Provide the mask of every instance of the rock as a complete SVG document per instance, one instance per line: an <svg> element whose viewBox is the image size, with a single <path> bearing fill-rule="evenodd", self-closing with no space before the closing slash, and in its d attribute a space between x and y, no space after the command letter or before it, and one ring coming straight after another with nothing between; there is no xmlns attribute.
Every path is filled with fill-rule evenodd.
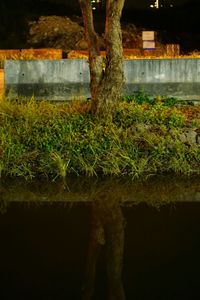
<svg viewBox="0 0 200 300"><path fill-rule="evenodd" d="M189 145L195 145L197 142L197 131L196 133L195 129L185 128L187 129L183 129L183 131L180 136L182 142Z"/></svg>

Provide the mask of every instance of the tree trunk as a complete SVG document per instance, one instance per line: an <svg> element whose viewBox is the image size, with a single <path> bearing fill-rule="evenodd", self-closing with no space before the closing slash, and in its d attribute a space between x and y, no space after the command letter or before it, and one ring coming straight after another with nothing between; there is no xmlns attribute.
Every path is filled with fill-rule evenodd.
<svg viewBox="0 0 200 300"><path fill-rule="evenodd" d="M100 55L98 37L94 29L92 9L90 0L79 0L83 16L86 36L88 44L89 55L90 77L91 97L92 103L91 107L93 114L97 114L106 117L113 114L116 109L118 101L121 95L124 80L123 69L123 56L122 39L120 21L122 11L124 4L124 0L107 0L106 5L106 21L105 28L106 50L105 71L103 65L103 59Z"/></svg>
<svg viewBox="0 0 200 300"><path fill-rule="evenodd" d="M98 86L99 86L102 79L103 73L103 59L100 55L99 42L98 37L96 33L94 28L93 17L91 2L90 0L79 0L84 22L85 32L86 37L88 45L89 55L90 78L90 87L92 103L92 107L96 106L97 98L96 100L97 90Z"/></svg>

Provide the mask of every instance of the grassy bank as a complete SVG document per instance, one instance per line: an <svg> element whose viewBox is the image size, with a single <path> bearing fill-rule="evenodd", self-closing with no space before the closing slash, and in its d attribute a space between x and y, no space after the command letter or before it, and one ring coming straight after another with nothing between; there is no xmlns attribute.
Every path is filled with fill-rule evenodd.
<svg viewBox="0 0 200 300"><path fill-rule="evenodd" d="M127 97L120 102L118 111L112 122L99 121L88 113L90 103L74 101L71 105L65 104L56 105L43 101L38 103L33 100L11 102L2 98L0 102L0 176L18 176L30 179L39 176L44 176L53 179L71 174L92 176L97 175L113 175L122 176L126 175L136 178L143 176L162 173L191 174L200 172L200 148L198 143L184 140L183 135L188 129L197 132L200 125L199 117L200 113L200 107L175 107L172 99L165 102L159 97L151 103L140 96L134 101Z"/></svg>

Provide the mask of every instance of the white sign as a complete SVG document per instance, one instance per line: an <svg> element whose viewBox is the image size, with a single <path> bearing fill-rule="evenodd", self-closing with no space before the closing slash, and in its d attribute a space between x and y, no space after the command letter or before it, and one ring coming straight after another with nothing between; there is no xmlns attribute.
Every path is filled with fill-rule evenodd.
<svg viewBox="0 0 200 300"><path fill-rule="evenodd" d="M146 50L151 49L155 49L155 41L143 41L143 49L148 49Z"/></svg>
<svg viewBox="0 0 200 300"><path fill-rule="evenodd" d="M154 40L155 36L155 32L153 31L142 31L142 40L145 41L150 41Z"/></svg>

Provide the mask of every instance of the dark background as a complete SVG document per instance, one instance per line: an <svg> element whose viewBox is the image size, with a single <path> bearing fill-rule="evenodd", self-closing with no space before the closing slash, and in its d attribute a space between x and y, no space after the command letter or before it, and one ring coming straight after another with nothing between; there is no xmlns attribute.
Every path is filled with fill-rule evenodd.
<svg viewBox="0 0 200 300"><path fill-rule="evenodd" d="M160 4L164 5L161 9L150 8L150 4L154 4L154 0L126 0L123 12L122 22L129 22L149 30L161 31L163 42L168 43L179 43L184 51L200 50L200 35L199 24L200 2L199 0L160 0ZM42 15L60 15L62 16L81 15L78 0L5 0L1 0L0 5L0 48L26 48L27 46L26 41L28 29L28 22L32 20L37 20ZM96 18L103 20L104 9L95 12ZM168 6L173 3L173 7Z"/></svg>
<svg viewBox="0 0 200 300"><path fill-rule="evenodd" d="M24 203L10 201L6 214L0 214L0 234L1 238L0 257L0 278L1 300L19 299L24 300L81 300L81 287L84 281L89 241L91 230L91 203L80 203L49 202L43 203L39 201ZM125 221L125 244L123 262L123 271L122 275L127 300L170 300L195 300L200 299L199 278L200 261L199 257L200 247L200 225L199 221L200 209L200 203L194 202L180 202L164 205L157 209L143 203L136 205L129 203L128 207L122 207L122 211ZM106 277L104 252L103 250L97 265L97 269L94 300L106 299Z"/></svg>

